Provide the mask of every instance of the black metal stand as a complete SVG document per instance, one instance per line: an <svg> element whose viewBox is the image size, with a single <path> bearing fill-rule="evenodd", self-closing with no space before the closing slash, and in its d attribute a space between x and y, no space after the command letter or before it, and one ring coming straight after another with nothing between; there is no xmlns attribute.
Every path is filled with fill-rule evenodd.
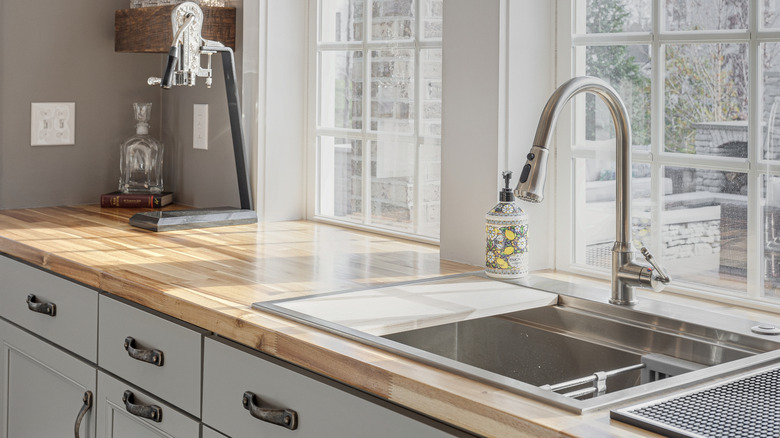
<svg viewBox="0 0 780 438"><path fill-rule="evenodd" d="M236 78L235 64L233 51L228 47L209 47L208 50L221 52L231 130L239 193L240 209L224 207L189 210L175 210L138 213L131 217L129 223L134 226L154 231L163 231L212 227L253 223L257 223L257 214L252 208L247 160L241 116L240 98Z"/></svg>

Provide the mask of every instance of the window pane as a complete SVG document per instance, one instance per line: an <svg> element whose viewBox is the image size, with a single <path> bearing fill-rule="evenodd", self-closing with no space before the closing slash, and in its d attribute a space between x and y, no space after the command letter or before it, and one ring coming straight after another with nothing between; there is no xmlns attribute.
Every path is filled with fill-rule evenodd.
<svg viewBox="0 0 780 438"><path fill-rule="evenodd" d="M672 193L665 196L665 204L662 215L662 229L663 247L659 258L675 280L693 282L741 292L746 292L747 253L747 175L742 173L705 169L674 167L666 167L663 174L672 184Z"/></svg>
<svg viewBox="0 0 780 438"><path fill-rule="evenodd" d="M665 107L665 151L704 155L743 158L747 157L748 127L747 123L748 109L748 61L746 44L683 44L666 46Z"/></svg>
<svg viewBox="0 0 780 438"><path fill-rule="evenodd" d="M320 108L319 119L319 127L361 129L363 117L362 99L363 93L363 53L359 51L323 51L320 55L319 102Z"/></svg>
<svg viewBox="0 0 780 438"><path fill-rule="evenodd" d="M443 18L443 4L444 0L421 0L421 13L423 40L442 40Z"/></svg>
<svg viewBox="0 0 780 438"><path fill-rule="evenodd" d="M421 213L419 234L437 237L439 236L440 215L441 207L440 203L441 199L441 144L432 141L427 144L420 145L420 178L419 176L421 197L420 214Z"/></svg>
<svg viewBox="0 0 780 438"><path fill-rule="evenodd" d="M413 231L414 185L414 177L416 162L416 148L414 143L408 143L394 140L392 137L386 140L382 139L372 142L372 157L376 157L372 163L371 196L371 222L376 225L383 226L390 226L394 229L409 232Z"/></svg>
<svg viewBox="0 0 780 438"><path fill-rule="evenodd" d="M762 114L763 122L763 128L760 132L761 136L763 153L763 158L770 160L780 160L780 116L780 72L780 43L764 43L759 46L759 53L761 54L764 68L763 71Z"/></svg>
<svg viewBox="0 0 780 438"><path fill-rule="evenodd" d="M767 28L776 28L780 27L780 0L765 0L761 2L763 8L762 12L763 18L763 26Z"/></svg>
<svg viewBox="0 0 780 438"><path fill-rule="evenodd" d="M764 175L761 180L762 190L762 199L764 203L763 211L764 243L763 251L764 255L764 295L768 297L780 298L780 177Z"/></svg>
<svg viewBox="0 0 780 438"><path fill-rule="evenodd" d="M415 19L414 14L415 2L412 0L372 0L372 12L371 35L372 40L376 41L381 40L403 40L415 38Z"/></svg>
<svg viewBox="0 0 780 438"><path fill-rule="evenodd" d="M336 217L356 222L362 222L362 161L362 140L323 136L318 136L318 143L318 192L319 196L318 215Z"/></svg>
<svg viewBox="0 0 780 438"><path fill-rule="evenodd" d="M607 269L611 269L611 250L616 237L616 213L615 160L575 159L574 193L575 211L575 253L574 262ZM650 193L651 187L650 166L646 164L633 164L632 169L632 228L634 243L638 248L643 244L650 244L651 223L650 218Z"/></svg>
<svg viewBox="0 0 780 438"><path fill-rule="evenodd" d="M422 86L421 95L421 123L420 136L441 137L441 125L442 105L441 101L442 93L442 49L424 49L420 51L421 75Z"/></svg>
<svg viewBox="0 0 780 438"><path fill-rule="evenodd" d="M339 42L358 41L362 40L363 34L364 0L321 0L320 42Z"/></svg>
<svg viewBox="0 0 780 438"><path fill-rule="evenodd" d="M649 46L641 45L621 46L586 46L586 74L601 78L614 87L626 105L631 123L633 145L640 145L639 149L648 150L650 143L650 83L651 63ZM598 97L590 93L585 96L585 140L597 141L615 138L615 130L609 110Z"/></svg>
<svg viewBox="0 0 780 438"><path fill-rule="evenodd" d="M585 8L586 16L585 28L587 33L608 33L649 31L651 27L651 0L587 0Z"/></svg>
<svg viewBox="0 0 780 438"><path fill-rule="evenodd" d="M675 31L716 30L739 29L747 29L748 23L748 6L749 0L667 0L665 7L666 30Z"/></svg>
<svg viewBox="0 0 780 438"><path fill-rule="evenodd" d="M414 130L414 93L415 59L413 50L387 48L387 49L371 51L371 130L393 132L401 134L412 134Z"/></svg>

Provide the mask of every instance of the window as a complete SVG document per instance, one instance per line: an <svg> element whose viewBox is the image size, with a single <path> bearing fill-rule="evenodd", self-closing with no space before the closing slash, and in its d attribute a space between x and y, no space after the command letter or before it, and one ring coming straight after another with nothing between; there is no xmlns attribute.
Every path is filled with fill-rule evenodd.
<svg viewBox="0 0 780 438"><path fill-rule="evenodd" d="M646 245L673 276L675 287L692 292L714 293L779 304L780 288L780 116L780 0L589 0L565 2L562 25L572 29L570 40L562 42L559 61L572 76L589 75L600 77L615 86L630 112L633 135L632 218L635 245ZM615 211L614 162L614 130L608 110L598 98L587 96L574 99L571 128L559 135L558 166L563 175L561 194L569 193L573 212L568 228L572 236L570 251L558 262L573 269L608 269L614 232Z"/></svg>
<svg viewBox="0 0 780 438"><path fill-rule="evenodd" d="M316 199L315 216L322 218L436 240L439 235L441 140L441 56L443 0L318 0L317 36Z"/></svg>

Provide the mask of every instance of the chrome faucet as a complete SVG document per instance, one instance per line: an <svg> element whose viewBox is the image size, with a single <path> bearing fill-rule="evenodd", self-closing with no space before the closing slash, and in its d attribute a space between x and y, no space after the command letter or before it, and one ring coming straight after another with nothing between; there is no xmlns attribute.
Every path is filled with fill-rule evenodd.
<svg viewBox="0 0 780 438"><path fill-rule="evenodd" d="M615 90L603 80L593 77L584 76L571 79L558 88L549 99L542 113L531 149L527 156L527 161L522 170L515 192L516 196L528 201L537 203L542 201L550 141L557 118L565 105L573 96L585 92L590 92L600 97L606 104L612 116L616 131L616 238L612 251L612 290L610 303L622 305L634 305L637 301L634 295L634 286L648 287L659 292L672 280L656 262L648 250L643 247L640 251L650 265L639 264L634 260L635 249L632 243L631 220L631 131L629 119L624 103Z"/></svg>

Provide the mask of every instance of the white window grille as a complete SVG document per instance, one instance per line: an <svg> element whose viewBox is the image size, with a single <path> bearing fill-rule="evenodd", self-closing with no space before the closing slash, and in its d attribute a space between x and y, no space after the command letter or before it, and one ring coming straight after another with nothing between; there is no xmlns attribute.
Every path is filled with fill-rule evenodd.
<svg viewBox="0 0 780 438"><path fill-rule="evenodd" d="M558 0L559 27L572 32L559 32L559 84L569 76L594 75L611 82L625 100L633 123L633 222L635 240L646 245L673 275L675 290L696 295L713 295L729 301L780 304L780 136L780 118L776 117L780 98L780 2L772 0ZM557 266L584 273L609 268L614 219L614 131L608 111L596 97L577 97L573 103L570 123L561 123L557 141L558 193L570 199L573 214L562 221Z"/></svg>
<svg viewBox="0 0 780 438"><path fill-rule="evenodd" d="M429 241L438 241L440 209L441 57L443 0L317 0L316 58L316 157L315 218L333 221L406 235Z"/></svg>

